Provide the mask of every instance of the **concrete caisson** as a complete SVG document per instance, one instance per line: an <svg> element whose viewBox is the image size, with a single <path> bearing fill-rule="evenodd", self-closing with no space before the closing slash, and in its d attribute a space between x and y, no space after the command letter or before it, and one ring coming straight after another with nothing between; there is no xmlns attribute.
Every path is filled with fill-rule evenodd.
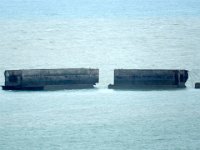
<svg viewBox="0 0 200 150"><path fill-rule="evenodd" d="M200 82L196 83L195 82L195 87L196 89L200 89Z"/></svg>
<svg viewBox="0 0 200 150"><path fill-rule="evenodd" d="M66 89L81 88L93 88L95 84L99 82L99 69L95 69L77 68L71 68L69 69L36 69L16 70L6 70L4 74L5 76L5 86L3 86L4 91L5 90L32 90L59 89L63 89L68 88Z"/></svg>
<svg viewBox="0 0 200 150"><path fill-rule="evenodd" d="M157 88L161 87L164 88L164 87L169 88L175 87L176 88L184 88L185 86L185 82L187 81L188 77L188 71L186 70L176 70L148 69L115 69L114 72L114 85L111 84L107 87L116 89L121 88Z"/></svg>

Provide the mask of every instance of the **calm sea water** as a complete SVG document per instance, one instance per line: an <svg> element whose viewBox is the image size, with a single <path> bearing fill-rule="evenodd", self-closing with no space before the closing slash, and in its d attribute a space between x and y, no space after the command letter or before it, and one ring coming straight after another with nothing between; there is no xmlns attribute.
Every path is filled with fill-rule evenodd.
<svg viewBox="0 0 200 150"><path fill-rule="evenodd" d="M57 1L52 0L48 2L40 1L13 0L9 1L1 0L0 6L0 85L4 85L4 70L9 69L89 67L100 69L100 83L93 90L71 90L27 92L5 91L0 90L0 150L35 150L42 149L63 150L131 150L135 149L182 150L196 150L200 148L200 91L193 88L195 81L200 81L199 61L200 55L200 22L199 11L200 1L178 0L164 2L160 0L150 1L130 1L124 2L120 0L116 1L110 0L104 2L87 0L73 1ZM130 68L189 69L190 77L186 89L176 90L128 91L107 89L107 85L113 82L113 72L114 68Z"/></svg>

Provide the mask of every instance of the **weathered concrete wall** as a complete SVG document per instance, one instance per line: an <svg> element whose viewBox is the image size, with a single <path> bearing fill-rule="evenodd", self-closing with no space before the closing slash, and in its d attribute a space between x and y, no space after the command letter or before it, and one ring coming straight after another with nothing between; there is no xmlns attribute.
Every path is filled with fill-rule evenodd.
<svg viewBox="0 0 200 150"><path fill-rule="evenodd" d="M41 87L49 85L67 85L78 84L89 84L94 85L99 82L99 70L97 69L76 68L75 68L72 68L68 69L41 69L21 70L11 70L5 71L5 86L12 86L31 87ZM10 79L13 77L15 80Z"/></svg>
<svg viewBox="0 0 200 150"><path fill-rule="evenodd" d="M175 79L174 72L172 71L163 71L145 70L115 70L114 75L114 84L130 84L139 85L143 84L145 85L149 84L150 85L154 84L158 85L167 84L175 84Z"/></svg>
<svg viewBox="0 0 200 150"><path fill-rule="evenodd" d="M200 83L195 83L195 87L196 89L200 89Z"/></svg>
<svg viewBox="0 0 200 150"><path fill-rule="evenodd" d="M22 71L20 70L7 70L7 72L6 70L4 74L5 78L5 86L20 86L21 85L21 81Z"/></svg>
<svg viewBox="0 0 200 150"><path fill-rule="evenodd" d="M174 85L181 86L185 86L185 85L186 80L187 82L188 74L186 70L149 70L131 69L117 69L115 70L114 71L114 85L119 86L124 85L131 86L163 86L161 85L169 86Z"/></svg>

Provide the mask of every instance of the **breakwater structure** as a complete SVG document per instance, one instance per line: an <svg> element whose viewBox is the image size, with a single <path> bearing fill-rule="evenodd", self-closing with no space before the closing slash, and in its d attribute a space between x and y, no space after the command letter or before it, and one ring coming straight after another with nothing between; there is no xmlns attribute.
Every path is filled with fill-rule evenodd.
<svg viewBox="0 0 200 150"><path fill-rule="evenodd" d="M173 70L155 69L115 69L114 72L114 84L112 84L108 85L108 88L113 89L124 89L151 88L182 88L186 87L185 84L188 78L188 71L186 70Z"/></svg>
<svg viewBox="0 0 200 150"><path fill-rule="evenodd" d="M4 90L46 90L67 89L79 89L90 88L94 88L94 85L99 82L99 69L76 68L75 68L70 68L66 69L35 69L15 70L7 70L4 72L5 80L5 85L1 87Z"/></svg>
<svg viewBox="0 0 200 150"><path fill-rule="evenodd" d="M196 82L198 83L195 83L195 87L196 89L200 89L200 82Z"/></svg>

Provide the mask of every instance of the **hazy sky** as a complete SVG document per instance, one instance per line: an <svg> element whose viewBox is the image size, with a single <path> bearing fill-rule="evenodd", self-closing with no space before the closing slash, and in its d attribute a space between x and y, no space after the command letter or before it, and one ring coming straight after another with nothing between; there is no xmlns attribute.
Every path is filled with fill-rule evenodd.
<svg viewBox="0 0 200 150"><path fill-rule="evenodd" d="M0 18L41 18L45 17L66 18L107 18L130 17L153 16L195 16L200 15L200 0L0 0Z"/></svg>

